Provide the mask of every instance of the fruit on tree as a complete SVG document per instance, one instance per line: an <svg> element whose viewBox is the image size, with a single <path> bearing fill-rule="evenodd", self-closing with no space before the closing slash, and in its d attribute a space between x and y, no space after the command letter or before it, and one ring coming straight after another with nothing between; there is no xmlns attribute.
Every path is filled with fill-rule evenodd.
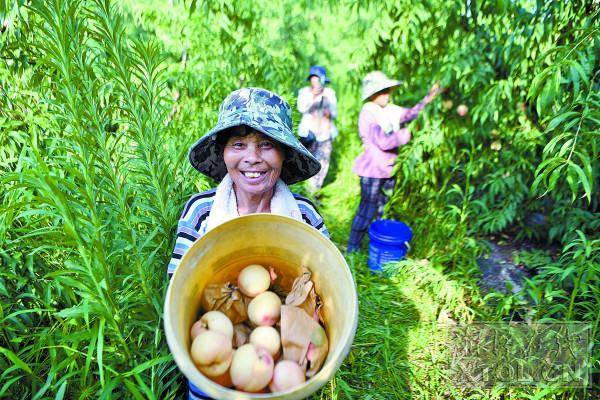
<svg viewBox="0 0 600 400"><path fill-rule="evenodd" d="M273 375L274 363L273 359L267 350L253 345L250 343L239 347L235 352L230 368L230 372L232 383L237 389L252 392L256 392L261 390L267 386L271 380Z"/></svg>
<svg viewBox="0 0 600 400"><path fill-rule="evenodd" d="M191 350L191 355L192 359L201 372L210 377L215 377L224 374L231 364L233 352L231 339L219 331L205 330L198 334L192 343Z"/></svg>
<svg viewBox="0 0 600 400"><path fill-rule="evenodd" d="M502 145L500 141L496 140L491 143L490 148L495 151L500 151L502 147Z"/></svg>
<svg viewBox="0 0 600 400"><path fill-rule="evenodd" d="M238 277L238 287L243 294L250 297L255 297L269 289L271 278L269 271L260 265L254 264L246 267L241 271Z"/></svg>
<svg viewBox="0 0 600 400"><path fill-rule="evenodd" d="M458 115L462 117L466 116L466 115L468 112L468 108L466 105L462 104L460 104L457 108L456 110Z"/></svg>
<svg viewBox="0 0 600 400"><path fill-rule="evenodd" d="M8 19L7 19L3 21L2 25L0 25L0 33L2 33L6 31L10 26L11 21Z"/></svg>
<svg viewBox="0 0 600 400"><path fill-rule="evenodd" d="M280 360L274 368L272 382L268 385L272 392L286 391L300 385L305 382L305 377L304 372L300 366L296 362L288 360Z"/></svg>
<svg viewBox="0 0 600 400"><path fill-rule="evenodd" d="M281 341L280 336L277 330L271 326L259 326L254 329L250 335L249 341L257 347L261 347L268 351L274 358L281 348Z"/></svg>
<svg viewBox="0 0 600 400"><path fill-rule="evenodd" d="M203 330L211 330L220 332L232 340L234 331L233 325L230 319L223 313L219 311L209 311L202 316L197 322L192 325L191 332L191 337L193 341Z"/></svg>
<svg viewBox="0 0 600 400"><path fill-rule="evenodd" d="M258 295L249 303L247 313L250 320L253 324L260 326L272 326L280 319L281 305L281 300L275 293L268 291Z"/></svg>

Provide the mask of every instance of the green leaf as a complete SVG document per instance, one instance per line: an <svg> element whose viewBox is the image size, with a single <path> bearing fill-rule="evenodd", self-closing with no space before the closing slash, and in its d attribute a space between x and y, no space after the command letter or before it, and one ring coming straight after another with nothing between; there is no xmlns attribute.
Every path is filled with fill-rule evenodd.
<svg viewBox="0 0 600 400"><path fill-rule="evenodd" d="M173 358L170 354L159 358L153 359L140 364L133 369L123 374L124 377L126 377L139 374L148 369L156 365L168 362L173 360Z"/></svg>
<svg viewBox="0 0 600 400"><path fill-rule="evenodd" d="M548 181L547 190L550 191L554 190L555 187L558 180L561 176L561 172L567 164L562 164L553 170Z"/></svg>
<svg viewBox="0 0 600 400"><path fill-rule="evenodd" d="M570 61L571 68L573 68L577 73L579 77L585 84L587 87L589 84L589 80L588 75L584 70L581 64L577 62L573 61L571 63Z"/></svg>
<svg viewBox="0 0 600 400"><path fill-rule="evenodd" d="M123 381L134 397L135 399L142 400L147 400L147 398L143 396L139 390L137 388L134 383L125 378L124 377Z"/></svg>
<svg viewBox="0 0 600 400"><path fill-rule="evenodd" d="M56 397L55 395L55 400L62 400L64 397L66 390L67 385L67 381L64 381L57 392Z"/></svg>
<svg viewBox="0 0 600 400"><path fill-rule="evenodd" d="M580 76L577 70L575 69L573 65L571 65L569 70L574 89L575 97L577 96L577 95L580 91L580 81L579 76Z"/></svg>
<svg viewBox="0 0 600 400"><path fill-rule="evenodd" d="M190 4L189 11L189 15L192 16L192 15L195 11L197 6L197 0L192 0Z"/></svg>
<svg viewBox="0 0 600 400"><path fill-rule="evenodd" d="M562 133L556 134L548 143L544 148L543 150L543 154L547 156L553 157L557 157L559 155L555 154L554 155L554 150L558 143L562 141L566 138L573 135L564 132Z"/></svg>
<svg viewBox="0 0 600 400"><path fill-rule="evenodd" d="M582 168L578 165L572 162L569 162L569 169L573 169L579 178L579 182L582 185L585 192L585 196L587 197L588 201L588 203L591 203L591 192L592 194L591 184Z"/></svg>
<svg viewBox="0 0 600 400"><path fill-rule="evenodd" d="M550 67L545 69L539 74L535 76L530 87L527 95L527 99L530 100L536 99L539 95L541 90L543 87L546 80L551 73L552 73L553 67Z"/></svg>
<svg viewBox="0 0 600 400"><path fill-rule="evenodd" d="M99 370L100 380L101 384L104 385L104 369L103 364L104 342L104 331L105 319L101 318L99 322L98 329L98 334L96 342L97 344L97 362Z"/></svg>
<svg viewBox="0 0 600 400"><path fill-rule="evenodd" d="M4 355L6 357L17 367L31 374L33 372L32 371L29 366L18 357L15 353L8 349L3 347L0 347L0 353Z"/></svg>
<svg viewBox="0 0 600 400"><path fill-rule="evenodd" d="M571 116L579 115L579 113L572 111L568 111L570 112L563 113L558 115L551 120L546 130L546 131L550 131L553 130L565 120L568 118L573 117Z"/></svg>
<svg viewBox="0 0 600 400"><path fill-rule="evenodd" d="M61 310L55 314L62 318L75 318L84 317L90 313L90 311L95 311L95 307L92 306L86 302L80 305Z"/></svg>

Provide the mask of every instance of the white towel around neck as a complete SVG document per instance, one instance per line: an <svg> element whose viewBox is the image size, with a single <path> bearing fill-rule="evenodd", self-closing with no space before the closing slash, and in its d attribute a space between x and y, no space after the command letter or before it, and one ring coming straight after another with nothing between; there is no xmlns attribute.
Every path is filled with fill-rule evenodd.
<svg viewBox="0 0 600 400"><path fill-rule="evenodd" d="M402 108L394 104L390 103L384 107L382 107L373 102L366 102L363 107L366 110L374 116L377 123L387 135L400 130L400 119L403 112Z"/></svg>
<svg viewBox="0 0 600 400"><path fill-rule="evenodd" d="M223 223L239 216L236 197L232 179L227 173L217 187L212 207L206 221L206 232ZM297 203L291 192L285 183L280 178L276 183L270 205L270 210L272 214L287 216L302 221L302 215Z"/></svg>

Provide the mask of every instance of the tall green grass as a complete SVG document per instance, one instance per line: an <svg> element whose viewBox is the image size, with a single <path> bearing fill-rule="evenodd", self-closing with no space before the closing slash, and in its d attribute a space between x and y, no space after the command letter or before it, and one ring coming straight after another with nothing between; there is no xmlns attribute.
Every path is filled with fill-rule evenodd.
<svg viewBox="0 0 600 400"><path fill-rule="evenodd" d="M164 144L165 124L169 109L165 96L164 58L156 43L128 39L124 18L113 3L106 1L58 1L37 2L27 9L27 21L22 34L31 41L23 50L34 63L40 97L36 103L19 105L47 109L40 117L39 133L28 135L13 171L2 175L2 183L8 192L3 205L3 231L4 235L2 280L4 291L3 301L2 348L11 358L3 358L2 393L13 398L44 398L52 393L58 398L98 397L111 398L126 394L138 398L167 398L174 393L177 374L165 345L161 325L166 263L174 224L180 212L182 193L176 179L177 167L184 156Z"/></svg>

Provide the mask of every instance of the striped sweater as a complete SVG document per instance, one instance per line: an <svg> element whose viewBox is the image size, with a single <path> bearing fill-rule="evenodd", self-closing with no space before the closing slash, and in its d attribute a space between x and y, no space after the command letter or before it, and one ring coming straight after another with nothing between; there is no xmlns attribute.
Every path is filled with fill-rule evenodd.
<svg viewBox="0 0 600 400"><path fill-rule="evenodd" d="M180 262L183 256L188 250L194 242L206 233L206 220L213 205L216 189L212 189L193 195L187 203L184 208L178 224L176 243L168 267L168 274L172 275ZM329 238L329 233L320 214L317 211L314 205L307 199L294 193L294 197L302 214L303 220Z"/></svg>

